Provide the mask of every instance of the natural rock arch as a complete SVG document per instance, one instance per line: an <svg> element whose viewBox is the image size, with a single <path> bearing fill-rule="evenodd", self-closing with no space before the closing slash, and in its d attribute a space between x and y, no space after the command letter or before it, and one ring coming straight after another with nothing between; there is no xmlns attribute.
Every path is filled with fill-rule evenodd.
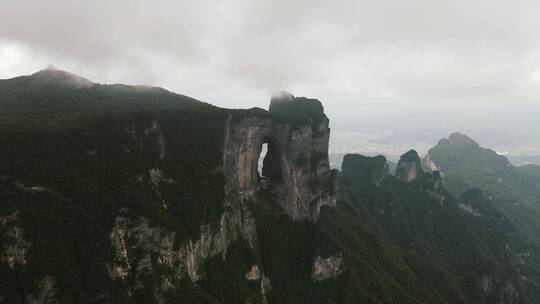
<svg viewBox="0 0 540 304"><path fill-rule="evenodd" d="M263 144L268 144L268 151L263 162L262 176L270 182L269 190L274 198L291 218L295 220L309 219L313 221L317 220L322 205L334 206L336 201L336 173L329 168L328 155L329 130L328 120L323 111L319 101L303 98L291 98L286 95L286 101L281 100L276 104L273 99L269 112L258 110L232 112L227 122L224 143L224 173L227 179L227 195L236 196L242 200L255 198L255 194L261 189L258 162ZM296 116L286 116L290 113Z"/></svg>

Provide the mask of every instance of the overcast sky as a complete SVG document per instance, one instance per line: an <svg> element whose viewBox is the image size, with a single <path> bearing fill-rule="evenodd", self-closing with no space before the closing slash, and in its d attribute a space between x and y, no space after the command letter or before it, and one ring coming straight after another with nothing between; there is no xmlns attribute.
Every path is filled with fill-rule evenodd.
<svg viewBox="0 0 540 304"><path fill-rule="evenodd" d="M156 85L224 107L267 107L270 94L279 89L290 90L293 94L320 98L323 102L336 130L374 131L382 128L418 140L432 141L456 130L467 132L487 142L508 141L540 143L540 24L540 1L476 0L335 0L331 1L299 0L278 1L274 0L192 1L95 0L89 1L63 0L0 0L0 79L32 73L51 64L98 82Z"/></svg>

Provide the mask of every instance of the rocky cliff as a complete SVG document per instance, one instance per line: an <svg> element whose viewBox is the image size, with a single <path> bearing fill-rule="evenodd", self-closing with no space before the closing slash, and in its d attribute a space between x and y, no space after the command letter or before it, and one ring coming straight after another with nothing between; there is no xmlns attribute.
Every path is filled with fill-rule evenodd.
<svg viewBox="0 0 540 304"><path fill-rule="evenodd" d="M335 206L337 194L336 172L329 169L328 154L328 147L330 131L328 119L324 113L321 103L317 100L302 98L296 98L289 94L283 93L272 98L269 112L260 110L254 111L249 115L241 114L230 114L225 128L224 151L224 173L227 178L227 193L242 200L253 199L256 193L264 188L268 190L288 215L294 220L318 220L321 206ZM268 145L268 151L263 161L262 176L260 176L257 167L263 143Z"/></svg>
<svg viewBox="0 0 540 304"><path fill-rule="evenodd" d="M336 183L336 172L328 169L329 122L319 101L281 92L272 97L268 111L262 109L240 110L221 109L162 89L99 84L73 85L73 77L57 71L43 71L33 75L0 81L0 246L0 303L159 303L225 303L312 303L490 303L486 297L497 296L501 303L526 303L519 273L534 283L536 270L520 273L513 263L513 247L519 248L519 261L531 265L539 265L530 250L506 239L496 226L483 222L487 217L468 216L455 202L433 203L443 189L439 175L424 175L421 182L405 183L388 174L385 157L346 156L340 190ZM400 164L400 176L407 181L421 177L417 157L405 157ZM486 257L495 261L494 267L478 269ZM258 160L264 144L268 149L260 169Z"/></svg>
<svg viewBox="0 0 540 304"><path fill-rule="evenodd" d="M237 302L264 303L271 290L282 290L280 274L283 270L273 268L261 249L266 247L273 234L263 229L265 222L274 217L285 227L306 227L306 232L291 233L292 242L307 239L319 218L322 206L336 206L337 192L336 172L330 170L328 160L329 122L319 100L295 97L283 92L272 97L269 109L235 110L219 109L199 101L158 88L104 85L83 80L63 71L48 70L15 79L0 80L0 145L7 147L0 152L0 303L40 302L167 303L179 298L188 303ZM318 281L337 277L346 267L325 267L325 254L320 267L315 267ZM318 265L314 260L320 253L299 249L287 253L284 259L299 253L307 265ZM264 143L269 147L260 175L258 162ZM305 282L311 282L311 266L305 269ZM223 299L221 288L226 285L232 287ZM85 85L74 85L75 78ZM316 239L305 247L317 244Z"/></svg>
<svg viewBox="0 0 540 304"><path fill-rule="evenodd" d="M396 176L401 180L406 182L410 182L414 181L423 176L423 171L421 167L420 157L415 150L411 150L401 156L396 169Z"/></svg>
<svg viewBox="0 0 540 304"><path fill-rule="evenodd" d="M482 147L472 139L462 133L452 133L447 138L443 138L432 148L428 152L423 162L433 169L440 171L447 188L457 196L469 189L476 187L492 193L501 199L513 199L533 207L537 204L540 191L540 180L539 176L523 174L522 168L513 166L505 156L499 154L494 150Z"/></svg>

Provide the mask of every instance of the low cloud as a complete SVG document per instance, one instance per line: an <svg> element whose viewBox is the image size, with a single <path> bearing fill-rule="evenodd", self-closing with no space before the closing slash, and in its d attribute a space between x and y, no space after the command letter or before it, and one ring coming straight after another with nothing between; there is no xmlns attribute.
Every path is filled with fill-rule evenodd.
<svg viewBox="0 0 540 304"><path fill-rule="evenodd" d="M294 94L328 98L325 104L330 113L336 117L347 116L345 109L380 109L389 98L395 109L406 107L420 108L436 103L443 109L473 102L505 104L512 106L517 103L537 103L540 97L540 2L529 0L514 2L498 0L445 0L315 1L299 0L277 1L273 0L191 1L165 0L151 3L143 0L93 1L50 0L3 0L0 5L0 77L5 78L31 72L51 63L96 81L158 85L223 106L234 107L266 106L271 92L282 89L290 91ZM369 117L369 113L358 111L358 118Z"/></svg>

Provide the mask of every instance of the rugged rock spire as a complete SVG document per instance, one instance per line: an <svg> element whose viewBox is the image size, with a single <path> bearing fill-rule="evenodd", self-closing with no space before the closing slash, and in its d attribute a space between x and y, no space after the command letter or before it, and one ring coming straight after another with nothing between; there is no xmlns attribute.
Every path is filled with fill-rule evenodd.
<svg viewBox="0 0 540 304"><path fill-rule="evenodd" d="M415 150L410 150L401 156L396 169L396 176L401 180L406 182L410 182L414 181L419 178L423 176L423 171L421 167L420 158Z"/></svg>
<svg viewBox="0 0 540 304"><path fill-rule="evenodd" d="M227 178L227 193L242 199L253 199L255 194L261 190L261 180L268 182L268 189L274 198L291 218L295 220L309 219L316 222L322 205L335 206L337 185L335 171L330 170L328 161L329 123L320 101L301 97L297 98L287 92L273 95L269 111L253 111L231 114L226 127L224 146L224 171ZM268 151L263 163L262 178L259 174L257 168L259 157L263 143L268 143Z"/></svg>

